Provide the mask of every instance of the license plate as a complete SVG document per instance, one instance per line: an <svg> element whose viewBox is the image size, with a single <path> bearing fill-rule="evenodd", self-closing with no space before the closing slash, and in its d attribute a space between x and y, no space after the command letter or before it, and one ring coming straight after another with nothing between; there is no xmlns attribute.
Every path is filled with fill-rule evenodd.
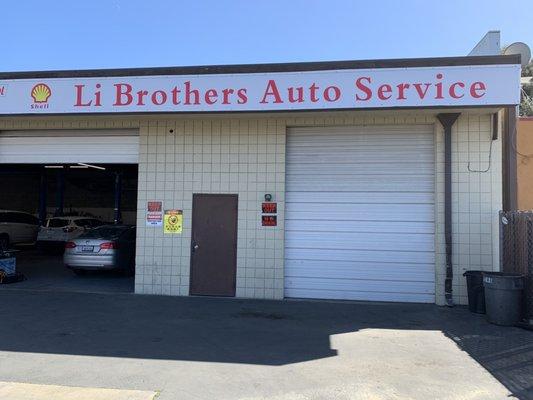
<svg viewBox="0 0 533 400"><path fill-rule="evenodd" d="M82 246L82 252L93 252L94 248L94 246Z"/></svg>

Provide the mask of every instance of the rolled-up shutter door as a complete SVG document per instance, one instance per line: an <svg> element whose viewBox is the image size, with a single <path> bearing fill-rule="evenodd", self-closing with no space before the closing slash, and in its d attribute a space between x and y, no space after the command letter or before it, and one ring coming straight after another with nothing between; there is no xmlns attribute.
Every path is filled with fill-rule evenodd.
<svg viewBox="0 0 533 400"><path fill-rule="evenodd" d="M0 163L28 164L65 163L129 163L133 164L138 163L139 143L139 135L137 130L123 129L113 130L20 130L0 131Z"/></svg>
<svg viewBox="0 0 533 400"><path fill-rule="evenodd" d="M429 125L407 126L368 126L324 128L290 128L287 137L285 239L285 297L395 301L434 302L435 275L434 222L434 158L433 127Z"/></svg>

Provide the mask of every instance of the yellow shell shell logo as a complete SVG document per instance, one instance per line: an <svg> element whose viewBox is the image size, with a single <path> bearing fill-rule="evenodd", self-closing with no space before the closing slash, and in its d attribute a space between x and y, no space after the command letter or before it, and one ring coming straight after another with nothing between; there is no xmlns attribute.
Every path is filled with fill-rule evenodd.
<svg viewBox="0 0 533 400"><path fill-rule="evenodd" d="M31 92L31 96L33 99L35 103L46 103L51 95L51 90L49 86L45 84L41 83L37 84L33 88Z"/></svg>

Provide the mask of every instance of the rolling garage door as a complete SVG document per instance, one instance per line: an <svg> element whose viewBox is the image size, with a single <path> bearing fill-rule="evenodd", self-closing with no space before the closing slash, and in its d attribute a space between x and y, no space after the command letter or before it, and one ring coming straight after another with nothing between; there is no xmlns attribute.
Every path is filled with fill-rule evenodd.
<svg viewBox="0 0 533 400"><path fill-rule="evenodd" d="M133 164L138 163L139 137L137 130L123 129L115 129L113 130L20 130L0 131L0 163L24 163L28 164L63 163L110 163Z"/></svg>
<svg viewBox="0 0 533 400"><path fill-rule="evenodd" d="M407 126L372 126L290 129L287 136L285 243L285 297L390 301L434 302L435 257L434 252L434 158L433 127L429 125Z"/></svg>

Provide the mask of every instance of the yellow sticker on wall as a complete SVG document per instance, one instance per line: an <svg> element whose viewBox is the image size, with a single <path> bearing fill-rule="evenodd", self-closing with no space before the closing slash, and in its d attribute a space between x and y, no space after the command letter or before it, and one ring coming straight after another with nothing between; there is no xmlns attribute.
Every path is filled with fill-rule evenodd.
<svg viewBox="0 0 533 400"><path fill-rule="evenodd" d="M182 210L177 210L171 209L173 210L165 210L164 219L164 233L173 234L182 234L183 216Z"/></svg>

